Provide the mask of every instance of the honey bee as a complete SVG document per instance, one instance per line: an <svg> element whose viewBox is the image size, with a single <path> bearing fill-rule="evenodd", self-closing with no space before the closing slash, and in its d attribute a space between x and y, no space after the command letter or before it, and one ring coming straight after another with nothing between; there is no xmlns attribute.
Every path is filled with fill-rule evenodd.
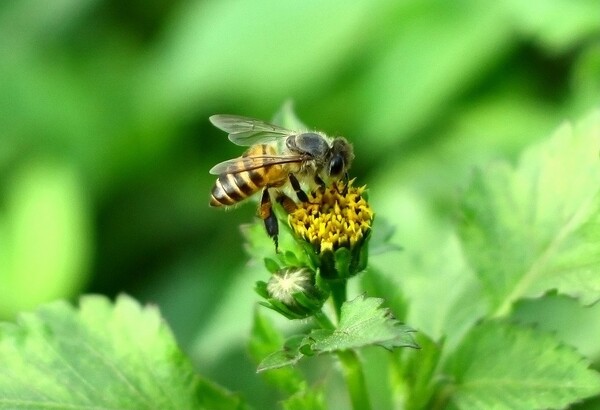
<svg viewBox="0 0 600 410"><path fill-rule="evenodd" d="M242 156L219 163L211 169L210 173L218 176L211 192L210 207L226 207L234 205L262 191L258 215L264 222L267 233L274 241L277 250L279 229L277 219L272 208L272 195L289 212L295 208L296 201L291 198L292 189L299 201L305 202L309 200L303 188L313 189L316 185L322 187L333 181L343 178L347 181L349 168L354 157L352 145L343 137L331 138L320 132L295 131L267 123L256 119L232 115L214 115L209 118L213 125L229 134L229 140L237 145L250 147Z"/></svg>

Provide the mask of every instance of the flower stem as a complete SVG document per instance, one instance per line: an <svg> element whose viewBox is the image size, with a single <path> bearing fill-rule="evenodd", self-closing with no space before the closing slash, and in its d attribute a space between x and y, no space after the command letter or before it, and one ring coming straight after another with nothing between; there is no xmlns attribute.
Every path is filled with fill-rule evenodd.
<svg viewBox="0 0 600 410"><path fill-rule="evenodd" d="M347 294L347 280L340 280L338 281L334 281L330 282L330 286L332 299L334 306L335 313L338 320L339 321L341 317L341 308L344 302L346 302Z"/></svg>
<svg viewBox="0 0 600 410"><path fill-rule="evenodd" d="M322 329L333 330L336 328L327 315L325 315L322 311L318 311L313 316Z"/></svg>
<svg viewBox="0 0 600 410"><path fill-rule="evenodd" d="M337 351L337 355L341 363L344 376L348 389L353 410L370 410L371 408L361 363L355 350L344 350L342 351ZM330 282L331 295L338 322L338 324L341 318L341 309L347 298L347 280L339 280Z"/></svg>
<svg viewBox="0 0 600 410"><path fill-rule="evenodd" d="M341 362L345 380L349 391L351 403L354 410L370 410L371 408L361 364L355 351L353 350L346 350L344 351L338 351L337 355Z"/></svg>
<svg viewBox="0 0 600 410"><path fill-rule="evenodd" d="M453 392L453 388L449 385L445 385L438 389L430 401L431 405L430 409L437 410L446 408L450 398Z"/></svg>

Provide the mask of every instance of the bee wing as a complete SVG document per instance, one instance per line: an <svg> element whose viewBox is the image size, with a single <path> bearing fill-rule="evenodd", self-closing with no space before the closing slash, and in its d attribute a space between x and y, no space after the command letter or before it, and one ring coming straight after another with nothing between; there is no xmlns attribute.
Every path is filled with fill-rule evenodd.
<svg viewBox="0 0 600 410"><path fill-rule="evenodd" d="M261 143L267 143L296 134L297 132L293 131L255 119L241 116L231 115L212 115L209 119L213 125L229 134L229 140L238 145L245 146L249 146Z"/></svg>
<svg viewBox="0 0 600 410"><path fill-rule="evenodd" d="M266 155L262 156L250 156L234 158L220 163L211 168L210 173L216 175L227 173L228 174L243 172L275 165L294 163L299 163L305 161L307 158L303 155Z"/></svg>

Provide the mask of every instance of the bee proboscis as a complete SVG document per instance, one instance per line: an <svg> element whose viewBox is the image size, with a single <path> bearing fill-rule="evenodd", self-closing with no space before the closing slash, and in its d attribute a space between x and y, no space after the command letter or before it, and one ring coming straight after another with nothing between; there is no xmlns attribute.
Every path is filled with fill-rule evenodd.
<svg viewBox="0 0 600 410"><path fill-rule="evenodd" d="M237 145L250 147L242 156L219 163L211 169L210 173L218 176L211 193L210 205L214 207L232 206L261 191L262 195L258 211L258 215L264 222L268 234L274 241L277 250L279 229L277 220L272 208L272 195L288 210L293 209L295 202L287 191L291 188L299 201L308 202L308 197L302 187L323 186L341 178L349 179L347 172L354 157L352 146L344 137L331 138L320 132L291 130L251 118L233 115L214 115L209 118L213 125L229 134L229 140Z"/></svg>

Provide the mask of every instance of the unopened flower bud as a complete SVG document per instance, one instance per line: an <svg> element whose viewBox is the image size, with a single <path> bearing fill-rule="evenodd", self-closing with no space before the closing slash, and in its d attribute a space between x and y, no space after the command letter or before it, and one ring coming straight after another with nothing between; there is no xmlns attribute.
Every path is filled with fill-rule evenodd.
<svg viewBox="0 0 600 410"><path fill-rule="evenodd" d="M286 267L274 273L267 283L263 282L257 282L256 289L257 293L266 299L267 303L262 302L262 304L278 312L291 319L305 318L320 310L327 297L327 293L319 288L316 283L316 276L313 271L305 267Z"/></svg>

